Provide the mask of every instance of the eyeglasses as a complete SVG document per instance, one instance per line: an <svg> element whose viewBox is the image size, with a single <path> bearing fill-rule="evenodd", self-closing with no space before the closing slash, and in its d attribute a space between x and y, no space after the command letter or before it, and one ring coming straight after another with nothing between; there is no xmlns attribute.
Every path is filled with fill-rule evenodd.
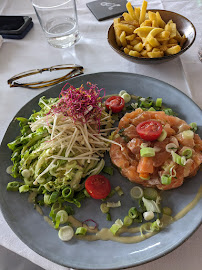
<svg viewBox="0 0 202 270"><path fill-rule="evenodd" d="M58 65L47 68L46 68L31 70L24 72L18 74L10 78L7 82L10 86L11 87L21 87L33 89L37 89L49 86L51 86L64 81L66 80L80 75L83 74L83 67L78 65L65 64L63 65ZM66 75L53 79L49 80L34 82L24 83L17 82L15 81L29 76L30 76L38 74L42 74L44 72L48 71L50 72L62 70L67 70L65 69L69 70L72 69Z"/></svg>

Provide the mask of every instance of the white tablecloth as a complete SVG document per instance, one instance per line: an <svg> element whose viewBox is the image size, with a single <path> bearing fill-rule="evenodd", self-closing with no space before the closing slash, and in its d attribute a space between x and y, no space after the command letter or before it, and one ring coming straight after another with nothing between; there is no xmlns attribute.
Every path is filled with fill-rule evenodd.
<svg viewBox="0 0 202 270"><path fill-rule="evenodd" d="M33 28L23 40L11 40L5 39L0 51L0 141L1 141L9 123L20 108L32 98L44 90L31 90L20 88L9 88L7 81L10 77L20 72L36 68L48 67L53 65L67 63L75 63L83 65L85 69L85 74L106 71L121 71L142 74L162 80L176 87L190 97L202 108L202 64L199 60L197 54L200 44L202 44L202 0L149 0L149 8L154 8L165 9L180 13L192 21L196 28L197 32L197 37L195 43L184 55L173 61L159 65L140 65L131 63L120 57L111 49L107 42L107 31L113 20L98 22L86 6L86 0L81 0L77 1L78 16L81 35L80 41L73 47L69 49L56 49L48 45L38 22L37 18L31 5L31 1L23 0L14 1L12 0L5 0L0 2L0 15L28 15L32 17L34 24ZM160 259L131 269L146 270L171 269L196 270L201 269L202 261L202 226L184 244L171 253ZM23 243L18 238L10 229L0 211L0 245L26 258L45 269L50 270L56 269L58 270L67 268L57 265L40 256L34 252ZM136 0L135 5L140 6L142 1Z"/></svg>

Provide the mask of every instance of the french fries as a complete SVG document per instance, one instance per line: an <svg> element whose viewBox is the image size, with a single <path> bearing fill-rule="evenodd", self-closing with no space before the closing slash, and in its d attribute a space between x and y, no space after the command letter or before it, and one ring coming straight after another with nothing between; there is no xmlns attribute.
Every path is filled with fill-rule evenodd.
<svg viewBox="0 0 202 270"><path fill-rule="evenodd" d="M181 36L181 35L177 29L176 23L171 20L166 22L162 19L160 13L158 12L147 11L147 1L143 0L141 8L139 7L133 7L130 2L127 2L126 7L127 11L122 14L123 19L118 18L114 19L114 29L115 33L116 41L119 47L127 54L131 56L137 57L150 58L157 58L162 57L166 55L171 55L175 54L179 52L186 41L185 35Z"/></svg>

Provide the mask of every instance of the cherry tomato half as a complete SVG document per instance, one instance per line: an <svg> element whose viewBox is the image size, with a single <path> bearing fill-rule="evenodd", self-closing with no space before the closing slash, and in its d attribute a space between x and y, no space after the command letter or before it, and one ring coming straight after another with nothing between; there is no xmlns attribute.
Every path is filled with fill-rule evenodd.
<svg viewBox="0 0 202 270"><path fill-rule="evenodd" d="M88 177L85 182L85 187L90 196L95 199L102 199L106 198L109 194L111 190L111 186L109 181L105 176L101 175L93 175L89 177Z"/></svg>
<svg viewBox="0 0 202 270"><path fill-rule="evenodd" d="M161 123L158 121L151 120L147 120L147 121L142 122L137 125L136 130L139 136L143 139L147 141L153 141L155 140L161 135L162 131L163 128Z"/></svg>
<svg viewBox="0 0 202 270"><path fill-rule="evenodd" d="M109 97L105 102L105 105L108 110L112 110L113 113L117 113L123 110L125 103L124 99L122 97L118 96L113 96Z"/></svg>

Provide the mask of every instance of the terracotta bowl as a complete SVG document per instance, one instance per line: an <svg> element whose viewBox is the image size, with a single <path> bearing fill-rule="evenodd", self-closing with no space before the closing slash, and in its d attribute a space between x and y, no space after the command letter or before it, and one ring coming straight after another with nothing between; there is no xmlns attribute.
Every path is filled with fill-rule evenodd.
<svg viewBox="0 0 202 270"><path fill-rule="evenodd" d="M160 10L153 9L149 10L146 11L148 11L159 12L162 18L166 23L170 20L172 19L175 24L176 22L177 29L182 36L184 33L187 39L182 48L181 51L174 55L162 56L164 57L156 58L145 58L135 57L125 54L117 44L116 42L114 28L113 23L110 27L108 31L108 42L112 49L116 52L121 56L130 61L141 64L157 64L172 60L182 54L190 48L194 41L196 37L196 30L194 26L191 21L190 21L185 17L177 13L165 10Z"/></svg>

